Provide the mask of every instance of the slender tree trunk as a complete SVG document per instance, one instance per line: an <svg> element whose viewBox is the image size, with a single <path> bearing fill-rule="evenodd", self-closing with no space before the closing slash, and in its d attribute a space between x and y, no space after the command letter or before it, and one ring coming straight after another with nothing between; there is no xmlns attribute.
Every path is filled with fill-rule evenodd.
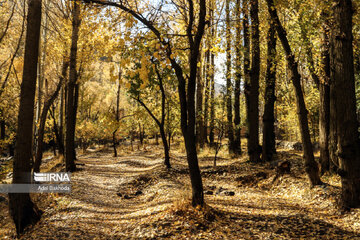
<svg viewBox="0 0 360 240"><path fill-rule="evenodd" d="M64 79L66 74L69 63L64 60L62 70L62 75L56 89L55 89L54 93L45 100L41 115L40 116L40 123L38 131L38 137L36 151L36 156L34 165L33 170L35 172L40 172L40 167L42 159L43 151L43 142L45 127L48 112L51 106L57 97L61 88Z"/></svg>
<svg viewBox="0 0 360 240"><path fill-rule="evenodd" d="M307 115L308 112L306 108L303 94L301 84L301 77L298 71L298 65L292 52L288 41L286 32L281 23L278 17L276 9L273 0L267 0L268 8L271 17L274 24L275 24L279 39L281 40L282 45L287 57L288 67L291 71L290 73L295 92L299 123L302 141L305 165L305 170L308 175L311 185L317 185L322 184L319 176L319 172L318 165L314 158L313 150L309 131Z"/></svg>
<svg viewBox="0 0 360 240"><path fill-rule="evenodd" d="M143 106L148 113L153 119L157 125L158 125L163 145L164 149L165 159L164 163L167 168L171 168L170 159L169 149L170 143L170 139L168 144L165 131L165 120L166 114L165 110L166 104L166 96L164 87L163 83L163 79L157 67L157 65L155 65L155 70L159 81L159 85L161 93L161 120L159 120L147 106L144 102L139 99L141 98L135 98L138 102L139 104Z"/></svg>
<svg viewBox="0 0 360 240"><path fill-rule="evenodd" d="M121 87L120 83L121 77L121 71L119 71L119 78L117 92L116 108L115 113L115 120L117 124L119 124L120 116L120 93ZM113 132L113 143L114 157L117 157L117 143L116 134L118 130L118 126Z"/></svg>
<svg viewBox="0 0 360 240"><path fill-rule="evenodd" d="M78 82L76 85L75 83L74 96L74 106L73 110L74 122L74 135L75 135L76 127L77 114L79 99L79 90L80 86ZM76 160L76 143L74 142L73 155L73 159ZM75 140L75 138L74 136L74 140ZM78 74L77 77L78 79Z"/></svg>
<svg viewBox="0 0 360 240"><path fill-rule="evenodd" d="M235 71L236 71L235 75L234 108L234 119L235 131L234 148L234 152L237 154L241 154L241 133L240 120L241 122L240 115L240 96L241 76L242 78L241 70L242 72L241 63L241 10L241 6L240 0L236 0L236 37L235 46L236 54Z"/></svg>
<svg viewBox="0 0 360 240"><path fill-rule="evenodd" d="M197 142L201 148L203 147L205 142L204 135L204 121L203 100L203 90L204 90L202 74L201 73L202 66L200 63L200 66L198 66L197 75L196 99L196 107L197 123L196 132ZM199 62L201 63L201 54L199 54Z"/></svg>
<svg viewBox="0 0 360 240"><path fill-rule="evenodd" d="M53 123L53 129L57 144L59 148L59 154L62 155L63 155L60 150L60 146L64 147L63 146L61 140L59 130L59 128L56 121L55 112L55 108L51 109L53 110L50 109L50 116L52 117ZM65 148L61 148L63 149Z"/></svg>
<svg viewBox="0 0 360 240"><path fill-rule="evenodd" d="M262 156L262 161L271 161L274 153L276 153L275 142L275 137L274 124L275 120L274 113L274 104L276 99L275 95L276 75L276 30L273 24L270 24L268 35L267 46L267 65L265 93L265 102L263 118L263 133Z"/></svg>
<svg viewBox="0 0 360 240"><path fill-rule="evenodd" d="M229 140L229 151L230 153L234 153L234 136L233 125L232 104L232 90L231 67L231 40L230 11L230 0L226 0L226 38L226 91L226 98L227 120L227 136Z"/></svg>
<svg viewBox="0 0 360 240"><path fill-rule="evenodd" d="M331 35L331 46L330 51L331 55L331 100L332 104L330 109L333 118L330 120L336 122L337 136L337 148L336 152L339 160L339 168L338 172L341 177L342 187L342 202L345 207L360 207L360 144L356 111L355 83L354 70L354 63L352 42L353 38L352 33L352 14L353 12L351 0L338 0L334 2L334 22Z"/></svg>
<svg viewBox="0 0 360 240"><path fill-rule="evenodd" d="M30 184L31 180L31 170L30 161L32 153L33 121L34 113L34 105L36 82L37 67L39 52L39 45L41 18L41 0L29 0L28 5L27 28L25 44L25 54L24 58L23 79L21 85L20 102L18 118L17 139L16 143L15 156L13 164L13 184ZM31 201L29 193L9 193L9 211L16 227L17 234L22 233L27 226L38 221L40 218L40 213L35 204Z"/></svg>
<svg viewBox="0 0 360 240"><path fill-rule="evenodd" d="M208 143L208 139L209 113L209 108L210 84L210 58L210 50L208 49L205 53L204 62L205 60L204 69L203 67L204 73L203 75L205 80L204 103L204 122L203 126L204 142ZM207 41L207 46L209 49L209 41Z"/></svg>
<svg viewBox="0 0 360 240"><path fill-rule="evenodd" d="M62 155L64 155L65 151L64 144L64 107L65 104L64 103L66 98L65 97L65 85L67 84L64 84L61 90L60 96L59 115L59 129L58 134L59 134L57 138L58 142L59 153ZM54 121L55 123L55 118ZM65 80L64 82L66 82Z"/></svg>
<svg viewBox="0 0 360 240"><path fill-rule="evenodd" d="M210 87L209 85L210 97L209 103L210 107L210 117L209 136L209 142L211 147L212 145L213 147L215 138L214 137L215 115L215 56L213 52L209 50L209 70L208 75L209 81ZM210 8L209 12L210 18L210 35L208 47L210 49L213 45L213 41L216 35L214 23L214 5L213 1L210 1Z"/></svg>
<svg viewBox="0 0 360 240"><path fill-rule="evenodd" d="M67 96L66 119L66 135L65 154L65 158L66 170L72 172L76 170L75 160L74 156L75 148L75 144L74 140L75 136L75 132L76 116L74 111L75 107L75 92L77 77L77 71L76 67L77 57L77 46L79 34L80 20L80 7L78 3L74 0L73 9L73 27L71 48L70 57L70 63L69 80L67 86Z"/></svg>
<svg viewBox="0 0 360 240"><path fill-rule="evenodd" d="M215 76L214 72L215 68L215 56L212 52L210 55L210 68L211 74L209 78L210 78L210 118L209 137L209 141L211 147L212 145L213 147L215 138L214 136L215 116Z"/></svg>

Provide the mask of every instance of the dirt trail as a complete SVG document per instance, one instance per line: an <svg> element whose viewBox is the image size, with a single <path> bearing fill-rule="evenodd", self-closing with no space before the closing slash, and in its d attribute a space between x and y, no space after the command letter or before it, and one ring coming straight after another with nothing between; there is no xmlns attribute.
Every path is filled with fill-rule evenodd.
<svg viewBox="0 0 360 240"><path fill-rule="evenodd" d="M309 190L306 179L300 164L301 158L296 154L290 155L294 168L293 175L284 175L273 187L271 183L275 172L267 166L260 167L238 159L230 160L218 159L218 167L214 169L210 158L200 158L207 203L212 207L204 211L189 208L186 200L189 196L189 181L184 157L178 154L172 158L173 169L169 171L164 168L160 152L144 152L139 151L115 158L109 153L91 153L79 156L78 163L86 165L80 166L81 170L72 175L72 194L37 195L36 199L46 199L45 203L37 203L44 211L41 221L25 234L20 239L162 239L291 239L310 238L317 239L360 239L360 228L358 220L360 214L358 210L342 215L338 214L335 202L340 188L330 185ZM2 221L11 221L6 215L2 214ZM4 210L6 203L1 203ZM1 225L8 228L9 224Z"/></svg>

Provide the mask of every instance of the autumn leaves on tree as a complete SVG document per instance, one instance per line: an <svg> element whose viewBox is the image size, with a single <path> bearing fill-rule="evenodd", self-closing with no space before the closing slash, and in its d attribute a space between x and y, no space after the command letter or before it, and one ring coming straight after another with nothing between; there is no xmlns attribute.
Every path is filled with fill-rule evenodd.
<svg viewBox="0 0 360 240"><path fill-rule="evenodd" d="M151 1L145 5L143 1L91 0L74 1L40 0L28 0L23 9L27 11L27 18L18 13L17 2L6 4L10 14L0 16L0 24L4 26L0 36L1 48L10 51L0 55L0 113L1 147L5 149L15 144L13 183L30 183L30 172L40 172L44 150L53 142L54 153L64 155L65 171L73 172L77 171L76 150L78 146L86 150L90 144L110 144L114 152L114 157L118 157L119 141L130 141L131 147L137 137L142 145L151 135L162 140L164 166L170 171L172 166L171 144L175 137L182 136L181 144L185 150L191 187L192 206L205 206L203 183L197 153L222 149L223 132L229 158L245 158L258 167L277 162L277 141L301 141L304 169L312 186L323 184L321 176L330 172L341 176L343 205L348 208L360 206L360 153L357 93L359 92L360 62L353 56L358 53L359 29L353 26L359 23L359 18L353 18L354 0L338 0L328 3L318 0L311 2L305 1L243 0ZM26 226L37 221L40 213L28 194L11 193L9 208L18 233L23 232ZM20 94L19 106L11 106L14 96ZM320 160L315 157L315 142L319 142ZM23 28L15 30L12 24L15 20ZM26 38L23 44L22 37L26 32ZM20 37L13 40L10 35ZM37 112L34 122L34 108ZM286 17L295 13L296 17Z"/></svg>

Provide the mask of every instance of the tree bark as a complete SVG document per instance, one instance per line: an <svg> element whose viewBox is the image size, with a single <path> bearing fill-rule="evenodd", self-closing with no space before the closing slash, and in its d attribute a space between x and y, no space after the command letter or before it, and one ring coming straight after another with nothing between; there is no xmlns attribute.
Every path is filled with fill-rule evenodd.
<svg viewBox="0 0 360 240"><path fill-rule="evenodd" d="M208 30L208 34L206 43L207 47L207 51L205 52L204 61L205 63L203 67L203 77L205 81L204 94L204 116L203 120L204 122L203 126L204 142L208 143L208 139L209 113L209 106L210 100L209 102L210 92L210 64L210 27Z"/></svg>
<svg viewBox="0 0 360 240"><path fill-rule="evenodd" d="M353 38L352 33L352 4L351 0L338 0L334 2L334 22L331 35L331 44L330 48L331 60L331 80L330 93L332 118L331 121L336 121L337 137L337 147L336 151L339 162L339 168L338 172L341 178L342 186L342 202L345 207L360 207L360 147L358 125L356 114L355 80L354 73L354 63L352 42Z"/></svg>
<svg viewBox="0 0 360 240"><path fill-rule="evenodd" d="M226 0L226 54L226 99L227 121L227 136L229 140L228 147L229 145L229 153L234 153L234 136L233 125L232 104L232 90L231 67L231 40L230 11L230 0Z"/></svg>
<svg viewBox="0 0 360 240"><path fill-rule="evenodd" d="M64 129L64 105L65 91L65 87L63 86L60 93L60 97L59 114L59 124L58 135L56 135L58 144L59 152L59 154L64 155L65 152L64 147L64 133L63 135ZM55 120L54 118L54 122L56 122Z"/></svg>
<svg viewBox="0 0 360 240"><path fill-rule="evenodd" d="M281 23L278 16L273 0L267 0L268 8L270 15L275 26L280 40L287 57L288 67L291 71L290 73L293 85L295 90L296 102L298 113L298 117L301 135L304 157L305 166L305 170L309 178L311 185L317 185L322 184L319 176L319 172L318 165L314 158L313 150L309 131L307 115L307 110L305 104L304 98L301 85L301 77L298 71L298 63L296 62L288 41L286 32Z"/></svg>
<svg viewBox="0 0 360 240"><path fill-rule="evenodd" d="M214 54L211 50L209 53L209 71L210 91L210 121L209 136L209 140L210 146L214 146L214 136L215 116L215 65L215 56ZM212 42L215 37L215 27L213 22L214 14L214 10L212 4L212 0L210 3L210 40L209 47L210 47Z"/></svg>
<svg viewBox="0 0 360 240"><path fill-rule="evenodd" d="M246 56L244 61L246 61L245 80L245 91L247 102L247 116L248 138L248 152L249 158L251 162L259 162L260 160L261 147L259 145L259 111L258 107L259 103L259 85L260 63L260 54L259 31L258 3L258 0L250 0L251 35L252 45L251 51L252 53L251 69L249 71L250 61L249 54L246 52L250 50L248 31L248 25L247 10L244 13L244 19L247 29L244 28L244 33L247 42L245 51ZM248 2L243 6L247 9Z"/></svg>
<svg viewBox="0 0 360 240"><path fill-rule="evenodd" d="M75 135L76 113L74 112L75 108L75 92L77 77L77 71L76 67L77 57L77 47L79 35L80 19L80 7L78 3L74 1L72 13L73 15L72 25L73 25L72 33L72 37L70 57L70 63L69 80L67 86L67 96L66 119L66 136L65 153L65 157L66 171L72 172L76 170L74 151L75 153Z"/></svg>
<svg viewBox="0 0 360 240"><path fill-rule="evenodd" d="M119 72L118 86L117 91L116 107L115 114L115 120L117 124L119 124L120 116L120 93L121 87L120 83L121 77L121 69ZM113 132L113 143L114 157L116 157L118 156L117 151L117 144L116 133L118 130L118 126Z"/></svg>
<svg viewBox="0 0 360 240"><path fill-rule="evenodd" d="M45 127L48 112L51 106L57 97L62 86L67 70L69 63L64 60L62 70L62 75L58 84L55 90L52 95L48 97L49 98L45 100L44 104L40 118L40 123L38 131L38 137L36 149L36 156L34 165L33 170L35 172L40 172L40 167L42 159L43 151L43 142Z"/></svg>
<svg viewBox="0 0 360 240"><path fill-rule="evenodd" d="M31 180L31 170L30 161L32 153L33 120L34 116L34 104L36 83L37 67L39 52L39 45L41 18L41 0L29 0L28 5L27 28L25 44L25 54L24 58L23 79L21 85L20 102L18 120L17 136L15 154L13 165L13 184L30 184ZM36 222L40 219L40 213L35 204L31 201L29 193L9 193L9 211L15 224L17 234L22 233L27 226Z"/></svg>
<svg viewBox="0 0 360 240"><path fill-rule="evenodd" d="M196 107L197 123L196 132L197 142L201 148L203 147L205 142L204 135L204 120L203 101L203 92L204 88L202 74L201 76L201 71L202 65L200 64L197 71L197 78L196 97ZM201 54L199 54L199 61L201 64Z"/></svg>
<svg viewBox="0 0 360 240"><path fill-rule="evenodd" d="M275 143L275 137L274 124L275 120L274 113L274 104L276 99L275 95L276 77L276 54L276 30L274 26L270 20L270 26L267 38L267 67L265 89L265 102L263 118L263 133L262 156L262 161L271 161L273 156L276 152Z"/></svg>
<svg viewBox="0 0 360 240"><path fill-rule="evenodd" d="M242 71L241 64L241 13L240 4L241 6L240 0L236 0L236 36L235 49L236 53L235 72L235 78L234 101L234 127L235 125L234 151L235 153L241 155L241 133L240 120L241 122L240 113L240 108L241 76L242 76L241 71Z"/></svg>

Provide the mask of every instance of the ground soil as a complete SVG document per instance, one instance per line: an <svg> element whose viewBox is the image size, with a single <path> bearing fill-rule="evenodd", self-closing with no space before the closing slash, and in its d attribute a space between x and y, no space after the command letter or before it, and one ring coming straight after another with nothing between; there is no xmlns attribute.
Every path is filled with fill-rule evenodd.
<svg viewBox="0 0 360 240"><path fill-rule="evenodd" d="M277 156L278 161L287 160L291 161L291 173L276 177L276 163L254 164L247 162L247 157L228 158L223 157L217 158L217 167L213 167L213 158L204 152L199 155L205 191L206 206L202 209L190 207L190 185L185 155L182 151L172 151L171 160L173 168L168 170L164 167L161 148L157 146L148 146L134 151L123 149L118 157L113 157L111 151L106 149L78 154L79 170L72 175L72 194L33 194L32 198L44 212L40 221L19 238L22 239L197 239L351 239L360 239L360 212L356 209L345 213L338 206L340 191L339 177L333 176L323 176L324 185L310 189L306 176L303 170L301 152L280 150ZM0 194L5 200L0 201L0 239L15 239L14 226L9 216L7 195ZM50 158L44 164L43 171L61 171L63 165Z"/></svg>

